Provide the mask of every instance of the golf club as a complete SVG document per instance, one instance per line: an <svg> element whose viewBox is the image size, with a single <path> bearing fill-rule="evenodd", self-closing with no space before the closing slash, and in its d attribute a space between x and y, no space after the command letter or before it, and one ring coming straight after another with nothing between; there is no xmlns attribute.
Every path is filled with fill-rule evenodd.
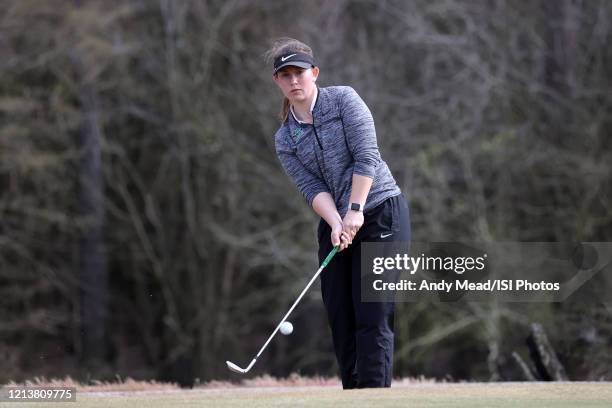
<svg viewBox="0 0 612 408"><path fill-rule="evenodd" d="M268 344L291 313L312 284L331 260L338 250L338 246L335 246L325 259L318 270L306 286L283 318L260 350L255 357L246 368L242 368L230 361L225 361L229 369L235 372L243 374L248 372L253 366L258 358L265 349Z"/></svg>

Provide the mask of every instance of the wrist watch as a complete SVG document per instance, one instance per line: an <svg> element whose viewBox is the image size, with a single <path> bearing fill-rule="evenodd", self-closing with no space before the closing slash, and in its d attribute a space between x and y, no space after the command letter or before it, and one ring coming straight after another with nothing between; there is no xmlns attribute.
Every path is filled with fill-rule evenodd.
<svg viewBox="0 0 612 408"><path fill-rule="evenodd" d="M359 212L363 212L363 205L362 205L359 203L351 203L350 206L350 210Z"/></svg>

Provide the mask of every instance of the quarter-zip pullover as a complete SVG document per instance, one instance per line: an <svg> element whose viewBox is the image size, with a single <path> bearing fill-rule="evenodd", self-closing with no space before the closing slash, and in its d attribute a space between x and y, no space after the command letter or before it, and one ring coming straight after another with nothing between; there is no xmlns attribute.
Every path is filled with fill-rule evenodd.
<svg viewBox="0 0 612 408"><path fill-rule="evenodd" d="M382 160L378 149L373 118L369 109L353 88L346 86L319 88L312 112L313 124L299 123L291 113L275 134L276 153L285 171L293 181L311 207L315 196L321 192L331 193L341 217L347 212L349 203L353 173L374 179L367 198L364 211L373 208L388 198L401 193L386 163Z"/></svg>

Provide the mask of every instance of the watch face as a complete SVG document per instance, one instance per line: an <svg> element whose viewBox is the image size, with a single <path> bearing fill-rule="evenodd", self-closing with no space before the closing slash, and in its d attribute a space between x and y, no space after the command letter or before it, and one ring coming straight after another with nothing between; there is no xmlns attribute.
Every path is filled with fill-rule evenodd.
<svg viewBox="0 0 612 408"><path fill-rule="evenodd" d="M360 211L360 205L357 203L352 203L351 206L351 210L356 211Z"/></svg>

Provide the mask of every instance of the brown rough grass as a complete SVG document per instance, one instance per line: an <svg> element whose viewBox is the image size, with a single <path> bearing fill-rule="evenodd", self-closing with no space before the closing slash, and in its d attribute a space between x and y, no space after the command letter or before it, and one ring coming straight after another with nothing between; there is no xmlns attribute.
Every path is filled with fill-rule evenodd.
<svg viewBox="0 0 612 408"><path fill-rule="evenodd" d="M148 381L135 380L129 377L125 378L118 377L113 381L102 381L94 380L89 383L83 383L68 377L61 379L49 379L42 377L38 377L19 383L12 381L4 385L7 386L56 387L74 387L79 392L114 392L176 390L180 389L177 383L161 382L152 380ZM278 378L267 375L233 381L219 381L215 380L199 384L193 387L197 389L253 388L280 388L303 387L341 387L341 383L338 377L325 377L319 376L305 377L294 373L285 378ZM400 386L417 383L435 383L435 380L420 378L403 378L394 380L394 386Z"/></svg>

